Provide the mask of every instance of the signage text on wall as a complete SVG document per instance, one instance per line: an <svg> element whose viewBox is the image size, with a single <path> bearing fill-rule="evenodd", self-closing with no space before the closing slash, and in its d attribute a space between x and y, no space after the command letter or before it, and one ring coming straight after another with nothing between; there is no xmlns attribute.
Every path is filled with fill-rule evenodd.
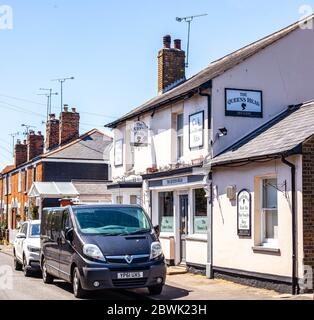
<svg viewBox="0 0 314 320"><path fill-rule="evenodd" d="M163 186L169 186L173 185L184 184L188 183L188 178L186 177L180 177L176 178L166 179L162 181Z"/></svg>
<svg viewBox="0 0 314 320"><path fill-rule="evenodd" d="M262 118L263 116L263 104L262 91L256 90L251 90L233 89L225 88L225 116L249 117L253 117Z"/></svg>
<svg viewBox="0 0 314 320"><path fill-rule="evenodd" d="M204 132L204 111L203 111L195 113L189 116L189 145L190 149L203 147L204 143L204 135L203 130Z"/></svg>
<svg viewBox="0 0 314 320"><path fill-rule="evenodd" d="M251 235L251 195L249 191L245 189L238 193L237 201L237 205L238 235L241 236L246 236L250 237Z"/></svg>
<svg viewBox="0 0 314 320"><path fill-rule="evenodd" d="M138 147L147 146L148 144L148 128L146 124L142 121L135 121L131 128L131 145Z"/></svg>

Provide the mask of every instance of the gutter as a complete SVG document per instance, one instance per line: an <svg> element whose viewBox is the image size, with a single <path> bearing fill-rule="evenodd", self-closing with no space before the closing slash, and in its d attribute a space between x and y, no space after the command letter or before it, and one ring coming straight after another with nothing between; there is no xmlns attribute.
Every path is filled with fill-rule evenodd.
<svg viewBox="0 0 314 320"><path fill-rule="evenodd" d="M212 280L214 276L213 273L213 217L212 198L213 192L212 185L212 181L210 184L210 193L207 205L208 230L207 233L207 253L206 273L206 277ZM208 147L210 158L212 158L212 149L210 135L211 137L211 131L212 111L212 107L211 94L206 93L202 92L202 89L212 89L212 81L209 81L199 88L198 92L200 96L207 97L208 111L208 117L207 115L208 121ZM204 173L209 175L209 172Z"/></svg>
<svg viewBox="0 0 314 320"><path fill-rule="evenodd" d="M294 295L299 294L299 289L297 271L297 226L296 205L296 185L295 176L296 168L294 164L286 160L286 159L283 154L281 160L283 164L285 164L291 168L291 183L292 199L291 203L292 217L292 294Z"/></svg>

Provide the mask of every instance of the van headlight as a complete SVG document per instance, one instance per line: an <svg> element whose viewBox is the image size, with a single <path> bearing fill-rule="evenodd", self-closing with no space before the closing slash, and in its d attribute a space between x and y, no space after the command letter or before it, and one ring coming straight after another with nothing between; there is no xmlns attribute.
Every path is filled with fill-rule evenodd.
<svg viewBox="0 0 314 320"><path fill-rule="evenodd" d="M83 247L83 251L84 255L93 259L98 260L105 262L106 262L106 260L98 246L93 244L85 244Z"/></svg>
<svg viewBox="0 0 314 320"><path fill-rule="evenodd" d="M162 248L160 242L154 242L151 244L151 248L150 259L155 259L163 254Z"/></svg>

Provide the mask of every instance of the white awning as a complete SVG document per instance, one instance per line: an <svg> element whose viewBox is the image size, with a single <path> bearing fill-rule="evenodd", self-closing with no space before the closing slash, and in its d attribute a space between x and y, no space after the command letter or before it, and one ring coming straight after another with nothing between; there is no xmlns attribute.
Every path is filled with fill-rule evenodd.
<svg viewBox="0 0 314 320"><path fill-rule="evenodd" d="M53 198L63 198L67 197L71 198L79 196L79 194L77 190L73 184L69 182L34 182L32 185L28 194L29 197Z"/></svg>

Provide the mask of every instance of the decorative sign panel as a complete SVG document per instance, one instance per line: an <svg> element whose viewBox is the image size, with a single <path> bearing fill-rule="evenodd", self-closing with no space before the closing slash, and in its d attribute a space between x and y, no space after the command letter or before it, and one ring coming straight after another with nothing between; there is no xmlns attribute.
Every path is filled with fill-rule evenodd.
<svg viewBox="0 0 314 320"><path fill-rule="evenodd" d="M237 208L238 230L238 235L241 236L251 236L251 195L249 191L247 190L243 190L239 192L237 199Z"/></svg>
<svg viewBox="0 0 314 320"><path fill-rule="evenodd" d="M262 91L255 90L251 90L231 89L225 88L225 112L226 116L251 117L263 118L263 108Z"/></svg>
<svg viewBox="0 0 314 320"><path fill-rule="evenodd" d="M190 149L203 147L204 143L204 132L203 134L204 128L204 111L203 111L196 113L189 116L189 145Z"/></svg>

